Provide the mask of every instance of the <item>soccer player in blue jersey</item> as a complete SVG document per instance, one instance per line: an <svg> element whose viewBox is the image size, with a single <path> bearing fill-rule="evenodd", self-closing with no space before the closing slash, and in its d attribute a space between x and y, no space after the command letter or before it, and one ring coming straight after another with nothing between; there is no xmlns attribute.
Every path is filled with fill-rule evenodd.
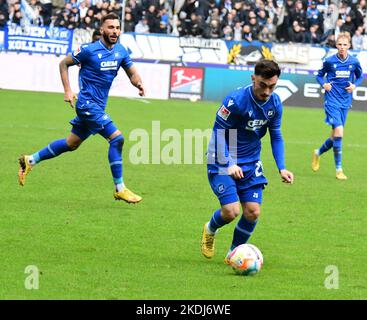
<svg viewBox="0 0 367 320"><path fill-rule="evenodd" d="M122 150L124 142L124 138L122 134L117 128L105 110L108 95L112 82L116 76L120 67L124 69L131 82L139 91L139 96L145 96L145 90L141 78L132 62L126 49L118 42L121 31L119 17L112 13L102 17L100 30L101 38L95 42L83 45L77 50L62 60L59 65L61 78L65 93L64 98L76 112L76 117L70 121L72 127L71 132L67 138L54 141L46 147L31 155L22 155L19 159L20 167L18 175L20 185L24 186L27 175L36 164L42 161L56 157L65 152L76 150L90 135L99 134L109 142L108 158L115 186L114 196L115 200L123 200L129 203L137 203L143 199L129 190L124 183L122 171ZM69 83L68 68L76 64L80 65L79 79L80 91L75 105L76 96L72 91Z"/></svg>
<svg viewBox="0 0 367 320"><path fill-rule="evenodd" d="M331 56L324 60L322 68L318 71L317 80L325 90L325 98L324 107L326 115L325 122L332 127L331 134L321 146L320 148L313 151L312 158L312 164L311 166L313 171L318 171L320 166L320 156L332 148L334 152L334 159L336 170L336 178L339 180L346 180L347 178L342 169L342 140L344 133L344 128L348 112L352 105L352 93L355 88L362 83L363 78L363 74L361 66L357 58L348 54L348 50L351 45L351 39L348 32L339 33L336 43L338 51L335 55Z"/></svg>
<svg viewBox="0 0 367 320"><path fill-rule="evenodd" d="M263 166L260 159L261 139L269 129L273 156L283 182L294 183L294 174L286 169L284 151L284 143L281 132L282 104L278 95L273 92L281 72L276 62L268 60L262 60L256 64L254 74L252 78L252 85L235 90L225 97L216 115L212 137L209 143L207 157L208 180L222 207L214 212L210 220L204 224L201 246L201 252L207 258L212 258L214 254L215 235L218 229L231 222L242 212L241 216L234 230L232 243L225 259L228 265L228 254L237 246L247 242L257 223L260 212L260 206L262 202L262 193L267 181L263 173Z"/></svg>

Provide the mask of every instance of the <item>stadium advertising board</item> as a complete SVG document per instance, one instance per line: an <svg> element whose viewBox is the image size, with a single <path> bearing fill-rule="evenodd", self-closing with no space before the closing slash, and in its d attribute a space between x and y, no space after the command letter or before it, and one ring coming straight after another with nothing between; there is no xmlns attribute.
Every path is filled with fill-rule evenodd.
<svg viewBox="0 0 367 320"><path fill-rule="evenodd" d="M170 86L169 94L170 98L183 99L198 100L202 100L202 92L204 76L204 68L177 67L173 66L171 67Z"/></svg>
<svg viewBox="0 0 367 320"><path fill-rule="evenodd" d="M276 87L275 91L280 97L284 105L293 106L299 106L317 108L322 108L324 101L324 91L316 80L316 76L314 71L309 71L293 69L283 69L281 76ZM224 97L226 92L230 91L234 88L251 84L251 75L253 72L253 67L249 66L228 66L228 68L223 68L209 67L205 68L205 76L203 100L220 101ZM367 100L367 79L365 78L360 86L355 89L353 93L353 109L362 110L367 110L366 102Z"/></svg>
<svg viewBox="0 0 367 320"><path fill-rule="evenodd" d="M29 27L23 28L23 27L14 25L5 27L4 40L4 49L8 51L24 52L61 55L65 55L72 50L73 31L65 28L53 27L54 28L46 27Z"/></svg>

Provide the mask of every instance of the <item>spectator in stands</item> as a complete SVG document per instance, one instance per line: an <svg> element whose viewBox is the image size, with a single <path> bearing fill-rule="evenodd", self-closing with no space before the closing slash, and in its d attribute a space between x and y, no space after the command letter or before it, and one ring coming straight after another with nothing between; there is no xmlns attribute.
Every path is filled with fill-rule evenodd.
<svg viewBox="0 0 367 320"><path fill-rule="evenodd" d="M260 32L258 38L259 41L264 42L269 42L273 41L272 35L269 31L268 26L267 28L266 24Z"/></svg>
<svg viewBox="0 0 367 320"><path fill-rule="evenodd" d="M223 36L224 40L231 41L229 40L233 40L233 36L234 36L232 27L230 25L226 25L223 29Z"/></svg>
<svg viewBox="0 0 367 320"><path fill-rule="evenodd" d="M135 27L135 32L138 33L149 33L149 28L148 21L144 16L138 23Z"/></svg>
<svg viewBox="0 0 367 320"><path fill-rule="evenodd" d="M292 25L294 21L298 21L299 24L302 29L305 30L308 28L308 24L307 13L304 9L302 1L298 0L297 2L296 0L295 6L290 12L290 22Z"/></svg>
<svg viewBox="0 0 367 320"><path fill-rule="evenodd" d="M364 25L364 21L366 16L367 9L366 4L366 0L360 0L356 7L355 14L355 24L357 27L362 26Z"/></svg>
<svg viewBox="0 0 367 320"><path fill-rule="evenodd" d="M323 28L323 15L318 9L316 5L316 1L311 1L311 5L310 6L307 10L307 17L308 25L310 26L314 25L318 25ZM321 30L322 32L324 31L322 30Z"/></svg>
<svg viewBox="0 0 367 320"><path fill-rule="evenodd" d="M135 24L133 20L132 14L128 12L125 13L124 26L123 25L124 30L122 31L127 32L134 32L135 28Z"/></svg>
<svg viewBox="0 0 367 320"><path fill-rule="evenodd" d="M354 34L352 38L352 49L357 50L362 50L363 48L363 42L364 36L362 35L363 33L363 27L361 26L356 29Z"/></svg>
<svg viewBox="0 0 367 320"><path fill-rule="evenodd" d="M213 39L217 39L222 38L223 35L220 27L220 23L219 20L213 20L210 22L209 29L209 38Z"/></svg>
<svg viewBox="0 0 367 320"><path fill-rule="evenodd" d="M294 21L292 26L289 31L289 36L290 42L299 43L304 43L305 41L305 35L301 27L298 22L299 21Z"/></svg>
<svg viewBox="0 0 367 320"><path fill-rule="evenodd" d="M251 31L253 40L257 40L258 39L258 35L261 29L258 23L256 16L255 17L249 16L249 24Z"/></svg>
<svg viewBox="0 0 367 320"><path fill-rule="evenodd" d="M236 41L241 41L242 39L242 34L243 30L242 27L241 22L237 21L239 22L236 22L234 27L233 30L233 40Z"/></svg>
<svg viewBox="0 0 367 320"><path fill-rule="evenodd" d="M351 35L353 35L356 29L356 27L353 21L352 20L352 16L347 14L345 22L341 28L342 33L343 32L347 32Z"/></svg>
<svg viewBox="0 0 367 320"><path fill-rule="evenodd" d="M312 25L309 30L305 34L305 41L306 43L315 44L320 44L321 40L321 36L319 32L318 33L319 26L317 25Z"/></svg>
<svg viewBox="0 0 367 320"><path fill-rule="evenodd" d="M5 13L1 11L0 12L0 30L4 30L4 29L7 24L8 19L8 15L7 12Z"/></svg>
<svg viewBox="0 0 367 320"><path fill-rule="evenodd" d="M150 5L147 10L145 16L148 22L150 33L158 33L160 28L160 18L158 15L158 11L157 11L155 6L154 5Z"/></svg>
<svg viewBox="0 0 367 320"><path fill-rule="evenodd" d="M247 41L248 42L252 42L253 40L253 39L250 26L248 25L244 25L243 28L243 40Z"/></svg>

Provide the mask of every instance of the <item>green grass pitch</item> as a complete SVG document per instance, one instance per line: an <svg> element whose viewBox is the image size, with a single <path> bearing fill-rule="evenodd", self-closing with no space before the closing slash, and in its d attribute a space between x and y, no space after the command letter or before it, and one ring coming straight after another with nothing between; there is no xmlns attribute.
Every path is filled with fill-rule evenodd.
<svg viewBox="0 0 367 320"><path fill-rule="evenodd" d="M367 112L350 111L343 142L343 165L349 180L336 181L332 152L323 156L320 171L316 174L310 169L311 151L322 143L329 134L329 128L323 122L323 109L284 108L283 133L286 144L287 168L295 173L295 184L291 186L282 184L272 157L268 134L263 140L262 158L269 184L264 192L261 218L250 242L258 246L264 254L264 267L255 277L239 277L222 262L231 240L234 223L223 228L217 236L216 255L211 261L201 257L200 244L202 227L219 205L207 182L205 165L132 164L128 158L129 150L134 143L128 139L131 131L137 127L151 131L152 120L161 121L161 129L174 128L181 131L192 128L206 129L212 127L218 104L205 102L153 101L147 103L137 100L110 97L107 109L115 123L123 132L126 139L124 150L124 175L127 186L143 196L143 202L137 205L130 205L112 200L113 186L107 159L108 144L99 136L90 137L77 151L39 164L28 177L25 188L20 187L17 182L18 154L35 152L54 140L65 137L71 128L68 122L74 115L74 111L63 102L63 95L59 94L6 91L0 92L0 164L0 299L317 299L367 299L367 258L365 245L367 241L367 172L366 168L367 146L365 131ZM28 265L36 265L40 272L38 290L26 290L25 283L29 274L24 271ZM328 266L336 266L338 273L338 289L328 289L325 285L329 278ZM168 142L161 141L161 149Z"/></svg>

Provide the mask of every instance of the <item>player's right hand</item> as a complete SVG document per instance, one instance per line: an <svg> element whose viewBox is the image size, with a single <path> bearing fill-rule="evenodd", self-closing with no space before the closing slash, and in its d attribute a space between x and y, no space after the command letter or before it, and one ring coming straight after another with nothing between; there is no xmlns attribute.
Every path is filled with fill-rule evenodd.
<svg viewBox="0 0 367 320"><path fill-rule="evenodd" d="M72 108L76 107L75 106L75 101L77 98L76 94L70 91L71 92L65 92L64 99L64 101L69 103Z"/></svg>
<svg viewBox="0 0 367 320"><path fill-rule="evenodd" d="M330 91L332 88L332 87L331 83L325 83L323 86L323 87L326 91Z"/></svg>
<svg viewBox="0 0 367 320"><path fill-rule="evenodd" d="M229 175L235 179L240 179L244 178L244 175L242 170L239 166L235 165L231 165L233 166L228 167L228 175Z"/></svg>

